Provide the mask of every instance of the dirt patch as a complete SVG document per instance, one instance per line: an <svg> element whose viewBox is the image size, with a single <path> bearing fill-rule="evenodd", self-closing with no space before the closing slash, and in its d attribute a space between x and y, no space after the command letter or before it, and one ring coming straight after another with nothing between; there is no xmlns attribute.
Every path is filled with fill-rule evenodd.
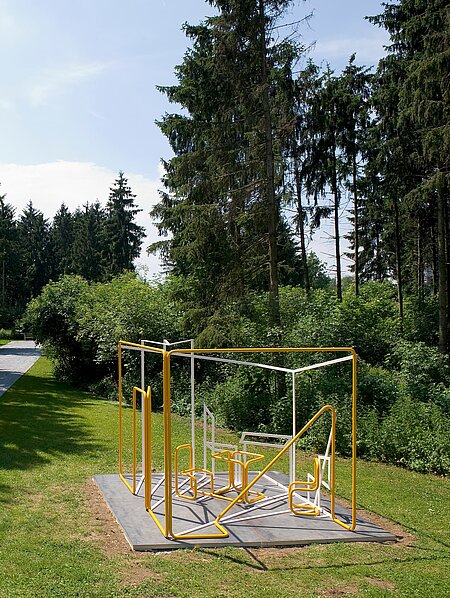
<svg viewBox="0 0 450 598"><path fill-rule="evenodd" d="M146 554L134 552L126 540L122 530L112 514L94 480L90 479L85 482L84 491L91 524L89 533L85 536L85 540L90 541L100 548L107 558L113 558L119 556L126 557L121 563L120 575L123 585L137 586L149 579L158 579L162 576L146 567L144 561Z"/></svg>
<svg viewBox="0 0 450 598"><path fill-rule="evenodd" d="M126 540L122 530L118 524L104 500L103 497L94 480L90 479L85 482L84 488L84 492L86 499L86 505L89 511L93 525L91 530L86 538L93 541L100 546L103 552L108 556L120 555L132 553L132 549Z"/></svg>
<svg viewBox="0 0 450 598"><path fill-rule="evenodd" d="M405 530L398 524L381 516L358 507L357 512L357 518L360 518L370 522L382 528L386 531L396 536L397 542L404 545L408 545L415 541L416 537ZM349 509L351 508L351 503L343 499L339 498L336 502Z"/></svg>
<svg viewBox="0 0 450 598"><path fill-rule="evenodd" d="M384 589L392 591L395 590L396 586L392 583L378 578L364 577L364 581L373 586Z"/></svg>
<svg viewBox="0 0 450 598"><path fill-rule="evenodd" d="M360 592L357 586L353 585L348 585L335 588L330 588L324 591L323 593L319 594L320 598L335 598L344 596L355 595L359 595Z"/></svg>

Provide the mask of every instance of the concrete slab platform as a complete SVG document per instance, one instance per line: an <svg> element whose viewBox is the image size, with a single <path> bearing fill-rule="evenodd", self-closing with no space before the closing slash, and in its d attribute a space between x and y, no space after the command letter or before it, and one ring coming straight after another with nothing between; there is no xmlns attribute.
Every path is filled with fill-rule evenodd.
<svg viewBox="0 0 450 598"><path fill-rule="evenodd" d="M296 546L314 543L349 542L378 542L395 541L396 537L375 524L358 518L355 532L350 532L326 517L294 516L288 509L286 494L287 476L276 472L271 472L260 479L252 489L264 492L265 496L285 495L278 503L250 511L250 507L258 505L236 505L229 512L236 517L223 524L229 533L229 538L178 540L167 539L163 536L144 507L143 488L136 497L126 487L118 475L97 475L93 478L133 550L138 551L148 551L169 550L181 548L238 546L244 547ZM217 515L224 509L227 503L223 500L208 497L196 502L186 500L173 496L173 531L179 533L211 521L211 525L200 531L208 533L219 532L212 523ZM346 522L350 522L350 511L337 504L336 515ZM162 524L164 520L164 506L163 503L154 510ZM156 504L163 495L163 484L155 493L152 505ZM161 474L153 474L153 486L162 478ZM225 474L219 474L216 487L220 487L220 475L224 476L223 485L225 485ZM244 521L237 520L247 515L253 517ZM322 499L323 507L327 506L327 499ZM232 497L237 495L230 493Z"/></svg>

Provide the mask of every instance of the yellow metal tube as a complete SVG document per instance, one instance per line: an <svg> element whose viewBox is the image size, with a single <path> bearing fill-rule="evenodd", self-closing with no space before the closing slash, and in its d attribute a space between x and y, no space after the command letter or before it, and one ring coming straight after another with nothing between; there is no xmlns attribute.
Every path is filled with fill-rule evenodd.
<svg viewBox="0 0 450 598"><path fill-rule="evenodd" d="M220 519L237 503L247 494L249 489L268 471L269 471L278 460L315 422L327 410L331 411L332 415L332 447L334 447L335 441L335 409L330 405L325 405L304 426L280 451L272 460L268 465L266 465L240 493L232 502L228 504L225 508L217 517L215 521L219 523ZM331 501L333 506L334 498L334 483L331 487ZM334 458L334 451L332 451L332 465Z"/></svg>
<svg viewBox="0 0 450 598"><path fill-rule="evenodd" d="M176 349L169 351L169 355L176 354L200 354L223 353L286 353L290 352L294 353L311 352L309 353L318 352L348 352L355 354L354 349L347 347L314 347L310 348L292 347L284 347L282 348L232 348L210 349L203 349L199 348L195 349Z"/></svg>
<svg viewBox="0 0 450 598"><path fill-rule="evenodd" d="M121 344L119 341L118 348L118 390L119 412L119 475L122 476L123 475L122 470L122 351Z"/></svg>
<svg viewBox="0 0 450 598"><path fill-rule="evenodd" d="M146 393L141 389L137 387L133 387L133 391L132 406L133 410L132 421L132 470L133 481L131 486L123 475L122 467L119 473L120 477L124 483L133 494L136 494L137 463L137 446L136 442L137 432L136 428L137 418L137 393L141 394L144 400ZM120 456L120 460L122 463L122 450Z"/></svg>
<svg viewBox="0 0 450 598"><path fill-rule="evenodd" d="M161 525L158 519L151 508L152 473L152 417L151 388L148 387L147 392L144 396L145 405L144 406L145 415L144 436L144 442L145 464L144 473L145 477L144 482L144 504L145 508L152 518L163 535L166 535L164 529Z"/></svg>
<svg viewBox="0 0 450 598"><path fill-rule="evenodd" d="M356 444L357 424L357 407L356 403L357 393L357 353L352 349L352 354L353 358L352 363L352 446L351 469L352 486L351 487L351 524L349 525L337 518L335 514L334 505L334 500L332 503L332 515L333 521L350 531L354 531L356 524L356 454L357 448ZM335 483L335 473L334 454L331 461L331 473L333 488ZM334 447L332 447L332 452L334 453Z"/></svg>
<svg viewBox="0 0 450 598"><path fill-rule="evenodd" d="M165 477L164 484L165 506L165 533L166 537L173 536L172 529L172 462L171 439L171 408L170 385L170 355L164 350L163 357L163 411L164 433L164 473Z"/></svg>

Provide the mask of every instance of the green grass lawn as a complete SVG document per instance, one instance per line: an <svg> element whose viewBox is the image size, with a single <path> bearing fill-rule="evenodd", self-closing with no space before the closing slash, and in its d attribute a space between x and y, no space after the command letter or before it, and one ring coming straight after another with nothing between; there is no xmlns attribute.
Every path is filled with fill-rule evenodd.
<svg viewBox="0 0 450 598"><path fill-rule="evenodd" d="M402 526L405 533L416 538L392 544L339 544L283 549L197 549L158 554L135 554L125 550L110 550L117 542L101 518L97 518L86 495L86 480L96 473L114 473L117 466L117 405L91 397L54 381L47 361L43 358L0 399L0 597L139 596L188 597L270 597L393 596L442 597L450 595L449 569L450 561L449 516L450 480L373 463L358 463L358 505ZM189 439L189 421L174 416L174 444ZM337 474L344 479L341 492L348 495L348 462L340 461ZM155 449L154 464L163 463L160 443ZM161 426L161 416L154 414L155 427Z"/></svg>
<svg viewBox="0 0 450 598"><path fill-rule="evenodd" d="M0 340L0 346L3 345L5 345L9 343L10 341L11 340L1 339Z"/></svg>

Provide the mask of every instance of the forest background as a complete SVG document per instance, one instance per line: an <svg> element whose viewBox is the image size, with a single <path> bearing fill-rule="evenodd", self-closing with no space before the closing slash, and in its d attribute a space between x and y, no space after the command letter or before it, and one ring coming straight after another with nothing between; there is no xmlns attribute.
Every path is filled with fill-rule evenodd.
<svg viewBox="0 0 450 598"><path fill-rule="evenodd" d="M370 20L389 32L391 44L375 71L356 64L354 55L340 75L310 62L299 69L299 60L307 50L293 33L285 36L279 20L292 2L288 0L210 0L218 14L197 25L184 25L191 47L176 70L178 84L160 89L179 110L162 116L158 125L172 146L174 156L165 162L161 200L151 213L163 239L149 248L162 256L168 276L152 285L131 273L142 242L142 230L136 225L134 196L123 173L114 182L106 208L88 204L71 214L63 205L50 224L31 203L17 220L4 195L0 202L1 323L6 329L21 319L53 358L58 376L114 396L115 391L116 345L118 340L195 338L197 346L354 346L359 355L359 454L423 471L450 472L450 402L448 350L449 258L449 171L450 141L449 52L450 4L442 0L386 2L382 14ZM198 370L197 401L211 403L224 426L286 432L289 424L289 390L279 375L203 367ZM342 421L349 421L349 382L342 368L305 377L301 388L299 424L332 396L339 405ZM333 220L336 278L331 282L316 256L306 251L306 238L320 228L327 217ZM353 229L349 236L353 278L342 276L340 223L348 217ZM347 454L349 429L341 426L339 452ZM174 396L174 406L182 414L186 408L186 392ZM129 386L135 377L138 365L130 357L126 375ZM148 374L156 390L161 383L155 367L149 366ZM180 389L186 374L181 367L173 373ZM307 440L311 447L322 440L320 430Z"/></svg>

